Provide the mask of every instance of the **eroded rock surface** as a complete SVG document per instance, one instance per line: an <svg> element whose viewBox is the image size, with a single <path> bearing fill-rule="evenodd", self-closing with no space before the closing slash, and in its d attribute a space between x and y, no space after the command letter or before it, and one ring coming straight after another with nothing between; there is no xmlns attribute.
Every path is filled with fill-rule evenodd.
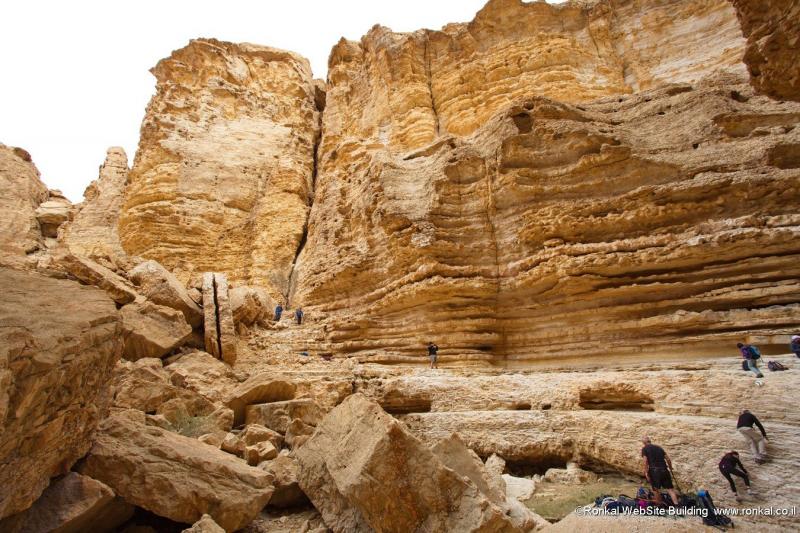
<svg viewBox="0 0 800 533"><path fill-rule="evenodd" d="M80 472L105 483L129 502L175 521L191 524L201 519L204 514L210 515L218 525L228 531L234 531L249 523L269 500L273 492L270 475L260 469L249 467L245 462L192 438L185 437L160 428L145 425L144 413L121 409L102 422L93 447L80 467Z"/></svg>
<svg viewBox="0 0 800 533"><path fill-rule="evenodd" d="M71 281L50 279L39 275L0 267L0 380L0 519L30 507L47 486L51 477L65 473L89 449L94 431L107 410L110 399L109 386L112 370L122 351L122 334L120 321L114 303L99 289L81 286Z"/></svg>
<svg viewBox="0 0 800 533"><path fill-rule="evenodd" d="M198 39L159 62L152 71L157 80L156 94L150 102L142 127L140 144L130 175L119 227L121 241L126 252L158 261L184 281L192 274L213 270L226 272L232 281L262 285L274 299L283 299L287 293L291 268L303 236L311 197L314 151L319 129L313 82L308 61L296 54L262 46ZM174 231L177 222L182 231Z"/></svg>
<svg viewBox="0 0 800 533"><path fill-rule="evenodd" d="M32 161L30 154L23 149L11 147L0 144L0 183L3 193L0 197L0 264L20 267L31 264L25 257L43 246L43 239L35 211L48 197L48 189L40 180L38 171Z"/></svg>
<svg viewBox="0 0 800 533"><path fill-rule="evenodd" d="M747 40L747 45L743 59L749 70L751 82L758 91L777 99L800 100L800 62L797 58L800 53L800 5L792 0L731 0L737 11L742 30Z"/></svg>
<svg viewBox="0 0 800 533"><path fill-rule="evenodd" d="M326 524L335 531L515 531L514 527L499 507L492 504L468 478L462 477L447 467L428 449L405 429L403 425L361 395L353 395L327 415L311 438L295 452L300 467L299 484L321 514Z"/></svg>

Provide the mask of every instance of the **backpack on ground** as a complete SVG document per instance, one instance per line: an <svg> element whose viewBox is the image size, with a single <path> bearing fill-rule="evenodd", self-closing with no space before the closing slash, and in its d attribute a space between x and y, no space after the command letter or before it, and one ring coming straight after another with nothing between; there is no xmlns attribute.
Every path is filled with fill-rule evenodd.
<svg viewBox="0 0 800 533"><path fill-rule="evenodd" d="M761 358L761 354L759 350L756 346L751 345L747 345L747 349L750 354L750 359L756 360Z"/></svg>
<svg viewBox="0 0 800 533"><path fill-rule="evenodd" d="M631 509L635 508L637 504L635 499L622 494L620 494L617 500L619 504L620 508Z"/></svg>
<svg viewBox="0 0 800 533"><path fill-rule="evenodd" d="M788 368L780 363L781 362L773 361L769 361L767 365L769 370L772 371L781 371L788 370Z"/></svg>
<svg viewBox="0 0 800 533"><path fill-rule="evenodd" d="M702 517L703 523L710 526L720 529L724 531L728 528L733 528L734 526L733 521L727 516L717 510L709 493L705 490L700 490L697 494L698 503L700 508L707 510L707 516Z"/></svg>

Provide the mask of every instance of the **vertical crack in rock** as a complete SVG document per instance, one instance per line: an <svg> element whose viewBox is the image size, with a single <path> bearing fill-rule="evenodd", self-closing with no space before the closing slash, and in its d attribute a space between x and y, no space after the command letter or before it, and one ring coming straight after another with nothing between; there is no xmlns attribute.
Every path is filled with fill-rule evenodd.
<svg viewBox="0 0 800 533"><path fill-rule="evenodd" d="M494 343L493 354L506 356L505 349L505 341L504 322L498 319L500 301L501 281L498 245L494 218L495 212L495 204L492 180L499 167L500 152L495 153L495 162L492 168L486 168L486 207L485 212L491 240L495 266L494 276L495 286L494 305L493 305L495 324L499 326L499 331L495 330L498 337L498 342Z"/></svg>
<svg viewBox="0 0 800 533"><path fill-rule="evenodd" d="M222 339L220 310L219 307L219 301L217 293L218 286L217 283L216 274L212 274L212 289L213 299L216 334L216 342L218 353L218 357L223 358Z"/></svg>
<svg viewBox="0 0 800 533"><path fill-rule="evenodd" d="M310 215L314 205L319 164L319 149L322 141L323 131L323 121L325 106L325 93L316 86L315 105L318 113L317 128L317 135L314 140L314 144L312 152L312 165L311 188L307 201L307 205L308 209L303 227L303 232L295 252L293 260L291 264L286 292L284 299L287 307L291 307L291 301L296 285L296 268L297 262L306 244L308 235Z"/></svg>
<svg viewBox="0 0 800 533"><path fill-rule="evenodd" d="M426 30L424 40L424 53L425 61L426 77L431 103L431 108L434 115L435 125L435 134L437 138L440 133L440 120L436 105L432 84L432 78L431 65L429 32Z"/></svg>

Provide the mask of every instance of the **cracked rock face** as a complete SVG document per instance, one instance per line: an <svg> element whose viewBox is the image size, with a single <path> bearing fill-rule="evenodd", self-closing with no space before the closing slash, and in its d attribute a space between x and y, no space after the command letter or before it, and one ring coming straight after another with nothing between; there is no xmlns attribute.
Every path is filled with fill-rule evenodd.
<svg viewBox="0 0 800 533"><path fill-rule="evenodd" d="M204 340L206 349L209 353L232 366L236 360L236 335L229 295L227 279L224 274L207 272L203 277Z"/></svg>
<svg viewBox="0 0 800 533"><path fill-rule="evenodd" d="M645 347L657 354L724 353L739 338L751 336L763 344L783 344L800 294L798 275L798 133L799 107L757 96L747 84L741 57L744 46L733 7L726 2L603 2L557 6L492 0L468 25L449 25L440 32L395 33L376 27L358 43L341 41L332 54L314 205L310 216L308 241L298 260L292 302L327 320L326 350L398 362L409 355L424 357L424 344L433 339L460 362L602 356L604 346L613 346L616 354L637 354ZM668 19L674 25L662 32L654 29Z"/></svg>
<svg viewBox="0 0 800 533"><path fill-rule="evenodd" d="M122 351L121 323L114 304L103 291L64 280L55 280L36 274L0 268L0 357L0 494L0 518L22 511L31 505L47 486L51 477L65 473L90 448L92 435L107 411L110 399L109 389L112 370Z"/></svg>
<svg viewBox="0 0 800 533"><path fill-rule="evenodd" d="M139 149L128 179L125 202L120 217L119 232L123 247L129 253L158 261L185 282L192 274L211 270L226 272L232 281L263 286L273 298L283 300L288 290L291 268L302 239L311 197L315 147L319 129L314 87L308 61L295 54L267 47L198 39L158 63L153 72L157 79L157 91L149 105L142 127Z"/></svg>

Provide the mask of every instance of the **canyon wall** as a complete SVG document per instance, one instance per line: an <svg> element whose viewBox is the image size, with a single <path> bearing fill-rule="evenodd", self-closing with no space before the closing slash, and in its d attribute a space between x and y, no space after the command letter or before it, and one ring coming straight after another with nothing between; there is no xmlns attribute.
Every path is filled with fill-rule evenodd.
<svg viewBox="0 0 800 533"><path fill-rule="evenodd" d="M149 104L141 130L140 145L130 173L118 231L126 252L159 261L185 282L192 274L224 269L232 280L263 285L275 299L284 299L294 258L302 239L312 194L315 144L319 134L316 90L307 60L295 54L266 47L198 39L159 62L152 72L157 80L157 92Z"/></svg>
<svg viewBox="0 0 800 533"><path fill-rule="evenodd" d="M752 83L758 91L778 99L800 100L800 62L796 59L800 53L800 4L793 0L731 0L737 11L742 31L747 38L747 44L744 60L750 73Z"/></svg>
<svg viewBox="0 0 800 533"><path fill-rule="evenodd" d="M340 41L332 51L314 205L310 216L308 240L297 262L291 302L325 319L325 350L397 360L411 353L421 355L429 339L461 359L501 360L600 355L611 346L617 354L729 353L735 339L759 335L760 343L781 342L799 320L798 247L796 131L800 108L753 95L741 60L744 44L733 7L725 1L596 2L559 5L492 0L471 23L402 35L376 26L359 42Z"/></svg>

